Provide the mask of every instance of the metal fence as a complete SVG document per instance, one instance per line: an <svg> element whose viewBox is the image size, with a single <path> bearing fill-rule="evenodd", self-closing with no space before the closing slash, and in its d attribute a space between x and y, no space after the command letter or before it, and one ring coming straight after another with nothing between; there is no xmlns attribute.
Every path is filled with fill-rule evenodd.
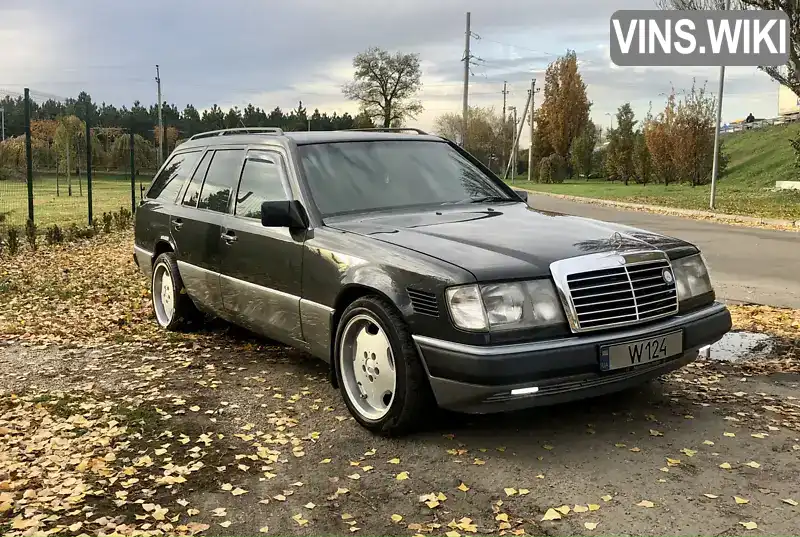
<svg viewBox="0 0 800 537"><path fill-rule="evenodd" d="M88 117L80 146L76 152L81 151L84 155L67 153L66 158L56 156L54 148L31 138L30 99L27 88L25 94L25 135L16 141L6 140L0 167L0 235L12 226L22 228L31 220L41 234L49 227L55 225L63 228L72 225L89 226L101 220L104 213L113 213L125 209L133 213L154 173L153 169L137 169L134 164L137 160L133 133L117 132L117 137L127 137L129 158L124 166L115 169L99 168L92 163L93 146L102 127L94 127ZM124 150L123 142L116 145Z"/></svg>

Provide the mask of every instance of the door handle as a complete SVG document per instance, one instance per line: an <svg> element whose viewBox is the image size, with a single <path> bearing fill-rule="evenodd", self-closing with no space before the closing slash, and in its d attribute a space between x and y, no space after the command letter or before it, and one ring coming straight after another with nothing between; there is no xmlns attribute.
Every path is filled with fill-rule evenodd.
<svg viewBox="0 0 800 537"><path fill-rule="evenodd" d="M173 220L172 225L175 230L180 230L183 225L183 223L181 219L175 219L177 220Z"/></svg>
<svg viewBox="0 0 800 537"><path fill-rule="evenodd" d="M230 231L221 235L221 237L227 244L231 244L236 241L237 241L237 236L231 231Z"/></svg>

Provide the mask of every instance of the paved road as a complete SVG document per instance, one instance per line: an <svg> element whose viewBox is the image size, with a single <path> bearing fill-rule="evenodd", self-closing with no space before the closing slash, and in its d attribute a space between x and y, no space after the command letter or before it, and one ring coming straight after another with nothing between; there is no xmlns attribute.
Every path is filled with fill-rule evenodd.
<svg viewBox="0 0 800 537"><path fill-rule="evenodd" d="M547 196L530 195L530 205L537 208L634 226L680 238L696 244L704 253L709 263L718 296L724 300L756 303L784 307L800 308L800 233L777 231L701 221L672 216L625 210L604 206L580 203Z"/></svg>

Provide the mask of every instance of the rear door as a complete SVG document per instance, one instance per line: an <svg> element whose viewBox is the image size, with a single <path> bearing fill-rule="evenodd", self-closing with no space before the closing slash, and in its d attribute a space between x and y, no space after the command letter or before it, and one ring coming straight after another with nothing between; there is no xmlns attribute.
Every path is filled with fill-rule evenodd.
<svg viewBox="0 0 800 537"><path fill-rule="evenodd" d="M250 148L244 161L232 215L226 219L223 241L225 245L220 282L226 308L231 316L242 325L280 341L291 343L301 341L300 305L303 243L307 232L292 232L287 228L266 228L261 225L260 210L262 202L288 200L290 191L285 160L277 148L273 150Z"/></svg>
<svg viewBox="0 0 800 537"><path fill-rule="evenodd" d="M206 152L189 183L185 189L171 222L172 232L181 254L178 259L179 268L186 288L198 307L222 317L226 317L219 282L219 275L221 267L222 225L231 208L231 202L245 150L240 147L225 147Z"/></svg>

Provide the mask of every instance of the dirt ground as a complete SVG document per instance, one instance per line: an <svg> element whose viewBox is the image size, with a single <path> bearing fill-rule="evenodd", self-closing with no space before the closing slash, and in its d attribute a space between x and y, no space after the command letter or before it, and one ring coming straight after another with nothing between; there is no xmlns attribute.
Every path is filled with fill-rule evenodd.
<svg viewBox="0 0 800 537"><path fill-rule="evenodd" d="M302 353L269 342L217 321L196 335L163 334L153 328L145 282L135 274L128 235L43 251L0 267L0 531L7 535L188 534L219 535L288 534L448 535L495 534L741 535L746 534L796 534L800 521L800 383L797 348L800 315L790 310L734 308L736 327L763 330L780 337L773 357L757 364L701 361L633 391L583 402L502 415L470 416L434 411L423 432L401 439L381 439L363 430L350 417L337 391L328 384L326 366Z"/></svg>

